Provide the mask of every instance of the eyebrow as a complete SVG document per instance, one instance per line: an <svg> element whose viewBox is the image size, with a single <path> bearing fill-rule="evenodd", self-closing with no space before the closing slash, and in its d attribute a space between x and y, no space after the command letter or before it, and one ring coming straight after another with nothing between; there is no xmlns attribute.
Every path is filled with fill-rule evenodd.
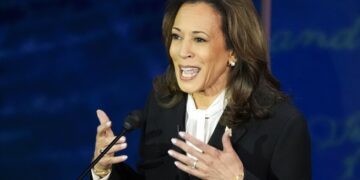
<svg viewBox="0 0 360 180"><path fill-rule="evenodd" d="M208 36L210 36L208 34L202 31L192 31L193 34L197 34L202 33ZM178 31L181 32L181 29L176 27L174 27L172 28Z"/></svg>

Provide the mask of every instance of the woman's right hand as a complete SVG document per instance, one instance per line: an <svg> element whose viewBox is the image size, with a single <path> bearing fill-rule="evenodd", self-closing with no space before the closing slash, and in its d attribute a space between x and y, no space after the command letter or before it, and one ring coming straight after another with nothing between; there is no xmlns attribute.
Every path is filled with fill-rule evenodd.
<svg viewBox="0 0 360 180"><path fill-rule="evenodd" d="M100 124L97 128L96 142L94 156L93 160L97 157L98 157L101 152L112 142L115 137L111 128L111 122L105 112L101 110L96 111ZM107 170L111 169L112 164L119 163L124 161L129 157L125 156L127 155L115 156L115 153L120 151L126 148L127 146L126 140L125 136L122 136L117 142L94 167L97 170Z"/></svg>

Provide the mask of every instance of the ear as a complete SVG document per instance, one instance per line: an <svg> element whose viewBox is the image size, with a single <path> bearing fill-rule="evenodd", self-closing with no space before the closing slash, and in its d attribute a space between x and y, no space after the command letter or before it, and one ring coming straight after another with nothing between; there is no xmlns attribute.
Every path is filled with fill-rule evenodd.
<svg viewBox="0 0 360 180"><path fill-rule="evenodd" d="M237 57L234 51L232 50L230 50L229 53L229 60L233 61L235 64L237 62L237 58L235 57Z"/></svg>

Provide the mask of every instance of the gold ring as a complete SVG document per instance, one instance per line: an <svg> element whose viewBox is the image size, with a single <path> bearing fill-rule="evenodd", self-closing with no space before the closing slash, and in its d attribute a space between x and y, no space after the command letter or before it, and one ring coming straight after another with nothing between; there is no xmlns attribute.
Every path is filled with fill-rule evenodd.
<svg viewBox="0 0 360 180"><path fill-rule="evenodd" d="M100 148L100 153L103 153L105 149L106 148Z"/></svg>
<svg viewBox="0 0 360 180"><path fill-rule="evenodd" d="M194 161L192 167L190 168L196 169L196 164L197 166L198 159L194 159L196 160Z"/></svg>

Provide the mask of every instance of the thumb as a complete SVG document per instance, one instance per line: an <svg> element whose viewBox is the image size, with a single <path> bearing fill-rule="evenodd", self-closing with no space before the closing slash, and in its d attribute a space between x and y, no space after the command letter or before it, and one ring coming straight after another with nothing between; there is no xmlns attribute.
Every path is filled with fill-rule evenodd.
<svg viewBox="0 0 360 180"><path fill-rule="evenodd" d="M99 108L96 112L98 118L101 124L103 124L109 121L110 121L110 120L104 111L100 109Z"/></svg>
<svg viewBox="0 0 360 180"><path fill-rule="evenodd" d="M110 125L107 127L106 132L107 135L114 136L114 134L111 128L111 124L109 117L107 116L105 112L99 109L96 111L97 115L97 116L100 122L100 124L110 123Z"/></svg>
<svg viewBox="0 0 360 180"><path fill-rule="evenodd" d="M226 130L223 135L222 138L223 150L226 152L230 152L234 151L234 150L231 143L230 139L230 135L231 131L230 133L231 130Z"/></svg>

